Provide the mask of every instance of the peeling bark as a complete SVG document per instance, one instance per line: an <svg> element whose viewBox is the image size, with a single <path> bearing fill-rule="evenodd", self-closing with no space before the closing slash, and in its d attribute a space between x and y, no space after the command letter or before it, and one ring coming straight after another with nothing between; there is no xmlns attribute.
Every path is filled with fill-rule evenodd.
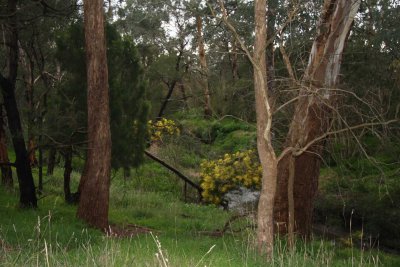
<svg viewBox="0 0 400 267"><path fill-rule="evenodd" d="M360 4L360 0L325 0L322 10L316 37L313 44L302 87L290 127L285 146L292 149L295 155L294 164L294 185L293 189L294 205L294 218L295 232L308 239L311 232L313 207L313 203L318 187L318 181L322 154L324 146L324 140L315 143L303 152L299 152L305 145L326 133L330 126L332 111L329 106L335 106L336 96L329 90L337 86L343 49L356 13ZM281 235L287 233L289 224L288 195L288 182L290 174L290 163L292 155L288 154L279 161L278 168L278 192L275 204L275 215Z"/></svg>

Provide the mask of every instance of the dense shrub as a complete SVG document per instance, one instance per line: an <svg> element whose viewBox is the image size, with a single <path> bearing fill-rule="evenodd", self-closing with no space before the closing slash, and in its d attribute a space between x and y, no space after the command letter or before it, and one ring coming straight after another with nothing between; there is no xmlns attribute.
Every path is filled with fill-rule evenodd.
<svg viewBox="0 0 400 267"><path fill-rule="evenodd" d="M201 186L204 190L202 194L205 201L216 204L220 204L223 195L230 190L243 186L249 188L259 189L261 181L262 170L256 154L252 149L244 152L238 152L231 154L225 154L224 157L216 160L204 161L201 164Z"/></svg>

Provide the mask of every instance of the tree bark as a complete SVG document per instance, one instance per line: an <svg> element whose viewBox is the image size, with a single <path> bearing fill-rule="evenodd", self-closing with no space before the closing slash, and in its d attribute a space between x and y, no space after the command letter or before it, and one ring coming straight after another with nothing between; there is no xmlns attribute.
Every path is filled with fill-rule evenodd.
<svg viewBox="0 0 400 267"><path fill-rule="evenodd" d="M24 80L25 88L25 96L28 108L28 125L27 129L28 135L28 156L31 167L35 167L38 163L36 157L36 143L35 136L33 131L35 118L34 103L34 62L32 57L30 53L26 50L24 50L21 45L19 49L20 53L20 61L24 70L22 74Z"/></svg>
<svg viewBox="0 0 400 267"><path fill-rule="evenodd" d="M70 203L74 202L72 200L71 193L70 184L72 169L72 149L70 148L63 153L64 159L64 194L66 203Z"/></svg>
<svg viewBox="0 0 400 267"><path fill-rule="evenodd" d="M255 97L256 101L257 133L257 147L262 169L262 184L260 197L258 206L257 223L257 242L259 252L266 255L271 259L273 255L274 234L273 233L274 224L273 213L273 207L275 196L277 172L277 159L271 141L271 133L272 113L270 100L268 96L268 90L266 72L267 68L266 63L266 40L267 36L266 25L266 0L255 0L255 35L253 60Z"/></svg>
<svg viewBox="0 0 400 267"><path fill-rule="evenodd" d="M197 35L198 49L200 65L201 80L201 84L203 88L204 92L204 113L205 117L211 117L212 113L210 95L208 80L208 70L206 58L205 53L204 42L202 30L202 19L200 15L197 15L196 17Z"/></svg>
<svg viewBox="0 0 400 267"><path fill-rule="evenodd" d="M3 108L4 107L0 106L0 162L3 163L9 163L8 152L6 142L6 134L4 129ZM3 165L1 165L2 183L2 184L5 188L10 189L13 187L13 182L11 166Z"/></svg>
<svg viewBox="0 0 400 267"><path fill-rule="evenodd" d="M230 55L231 53L231 63L232 75L232 79L234 82L238 80L239 80L238 63L238 51L237 47L238 45L236 40L235 38L232 42L232 49Z"/></svg>
<svg viewBox="0 0 400 267"><path fill-rule="evenodd" d="M47 170L46 175L48 176L53 174L55 165L56 157L56 149L52 147L51 147L48 152L47 165Z"/></svg>
<svg viewBox="0 0 400 267"><path fill-rule="evenodd" d="M294 157L293 197L294 201L294 230L303 237L308 238L311 232L313 208L313 203L318 187L318 181L322 154L324 146L324 141L315 142L311 146L306 146L318 137L322 136L329 128L333 110L330 108L335 106L336 98L335 94L330 90L337 85L343 49L356 13L360 4L360 0L325 0L320 19L317 34L313 44L303 82L303 86L300 92L300 97L297 103L286 142L285 147L291 148L291 152L286 155L278 162L278 191L275 203L275 216L281 234L287 233L289 225L289 206L290 192L288 192L288 183L290 175L291 157Z"/></svg>
<svg viewBox="0 0 400 267"><path fill-rule="evenodd" d="M7 4L7 10L9 15L8 20L8 27L9 31L7 35L7 41L9 45L8 58L8 77L5 77L0 73L0 85L2 89L3 99L8 121L9 128L12 136L12 140L16 156L16 162L15 162L19 184L20 196L20 206L24 208L37 207L37 200L35 192L35 188L32 174L28 159L28 155L25 144L19 113L15 96L15 88L18 66L18 41L17 18L17 0L9 0Z"/></svg>
<svg viewBox="0 0 400 267"><path fill-rule="evenodd" d="M84 7L85 33L85 38L87 78L88 89L87 93L88 113L88 141L89 147L87 153L85 172L82 176L80 187L80 196L77 216L85 221L92 226L107 231L108 229L108 215L109 195L111 164L111 136L110 131L109 108L108 75L106 49L106 42L104 30L103 0L84 0Z"/></svg>

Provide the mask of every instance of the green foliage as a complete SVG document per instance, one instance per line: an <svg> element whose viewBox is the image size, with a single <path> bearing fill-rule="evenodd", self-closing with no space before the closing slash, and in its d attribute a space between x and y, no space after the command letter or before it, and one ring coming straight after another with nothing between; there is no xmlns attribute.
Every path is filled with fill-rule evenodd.
<svg viewBox="0 0 400 267"><path fill-rule="evenodd" d="M133 43L127 39L123 38L116 30L115 26L107 24L106 29L110 95L110 112L112 140L112 165L114 169L122 168L127 169L137 166L143 161L143 152L145 148L145 139L147 132L146 124L149 105L144 99L146 86L143 76L143 72L139 60L139 56ZM84 141L86 135L76 134L79 130L86 127L86 76L84 46L84 37L82 21L78 21L65 30L60 32L57 41L57 57L63 68L67 71L66 80L60 87L51 104L52 110L49 121L50 136L57 132L63 136L56 136L56 140L61 140L66 143L75 143ZM70 139L75 136L80 137L79 141ZM136 126L132 125L135 120Z"/></svg>
<svg viewBox="0 0 400 267"><path fill-rule="evenodd" d="M256 153L252 150L249 150L244 152L237 152L233 154L225 154L224 157L217 160L205 161L201 162L201 175L202 179L201 186L203 188L202 197L207 201L216 204L221 204L222 196L228 191L238 187L243 186L248 188L259 189L261 183L262 169L259 163Z"/></svg>
<svg viewBox="0 0 400 267"><path fill-rule="evenodd" d="M333 172L322 175L320 186L320 193L316 203L316 212L318 220L341 227L349 231L351 226L353 232L360 230L364 231L366 235L371 235L374 239L379 238L379 244L388 247L398 249L400 248L400 232L397 226L400 219L400 186L398 182L398 169L393 169L380 173L375 170L375 174L365 176L339 176ZM377 168L369 164L369 169ZM355 169L354 173L358 173Z"/></svg>

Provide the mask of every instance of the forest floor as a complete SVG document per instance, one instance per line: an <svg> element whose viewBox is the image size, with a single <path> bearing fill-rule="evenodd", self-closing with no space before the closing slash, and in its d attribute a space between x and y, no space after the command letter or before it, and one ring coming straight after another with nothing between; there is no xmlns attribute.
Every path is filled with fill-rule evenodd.
<svg viewBox="0 0 400 267"><path fill-rule="evenodd" d="M338 161L332 155L325 160L328 166L321 173L319 197L316 202L316 216L318 224L313 239L306 243L298 240L293 250L288 249L284 240L277 240L273 259L268 263L256 253L254 221L248 216L234 220L222 231L228 221L235 215L216 206L197 203L197 192L189 187L185 188L183 182L174 174L148 158L140 168L132 170L129 179L124 179L122 172L113 171L111 179L109 220L112 234L106 235L100 231L90 228L76 218L76 207L65 203L63 195L63 163L60 162L53 175L44 177L44 190L38 203L39 208L35 210L22 210L18 208L17 181L13 192L7 192L0 188L0 266L160 266L164 267L201 266L354 266L400 266L399 254L383 252L385 247L374 241L373 250L364 241L367 234L363 229L376 230L385 246L398 247L398 218L400 214L397 206L399 202L398 164L385 164L379 171L367 161L358 157L344 161ZM161 147L152 147L152 152L182 172L195 182L199 183L199 166L203 159L215 159L227 153L255 148L255 126L249 123L228 118L209 121L195 114L186 113L175 117L183 133L177 137L165 138ZM76 156L73 160L72 191L76 190L84 161ZM383 149L388 163L398 160L399 151L393 145ZM385 175L385 191L382 187L382 170ZM375 143L372 151L379 151ZM37 168L33 174L37 178Z"/></svg>
<svg viewBox="0 0 400 267"><path fill-rule="evenodd" d="M39 208L35 210L21 210L17 208L17 194L0 190L0 266L189 266L400 266L400 257L382 252L376 249L366 250L340 242L316 238L311 242L305 244L299 241L294 250L288 251L284 241L277 241L273 262L266 264L264 259L259 257L254 248L254 234L253 223L247 218L235 220L223 235L208 234L221 230L233 214L212 205L201 205L182 201L182 185L172 174L161 168L155 163L147 162L128 180L123 180L119 173L113 174L110 203L110 221L120 232L107 236L97 230L89 228L75 218L76 206L65 204L62 194L62 169L57 168L54 175L46 178L45 193L39 201ZM73 172L73 183L76 188L79 173Z"/></svg>

